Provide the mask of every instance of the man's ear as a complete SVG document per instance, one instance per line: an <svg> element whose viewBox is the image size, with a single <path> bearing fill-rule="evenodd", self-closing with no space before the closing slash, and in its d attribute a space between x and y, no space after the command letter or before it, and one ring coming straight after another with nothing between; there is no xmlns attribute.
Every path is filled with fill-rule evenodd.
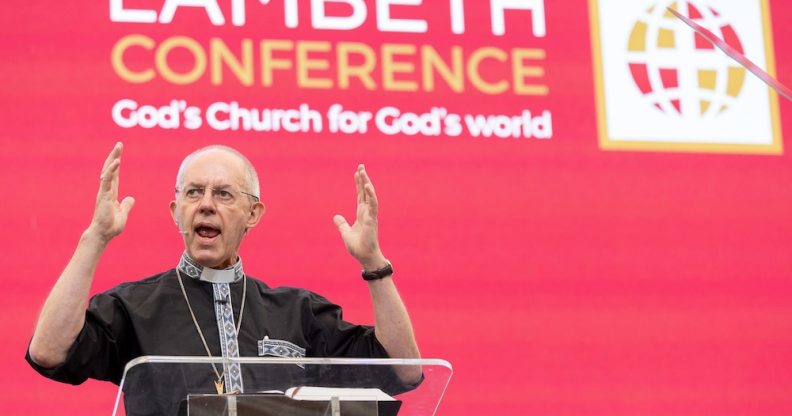
<svg viewBox="0 0 792 416"><path fill-rule="evenodd" d="M170 211L172 218L178 227L180 227L176 214L176 208L177 206L176 201L171 201L169 204Z"/></svg>
<svg viewBox="0 0 792 416"><path fill-rule="evenodd" d="M261 201L257 201L252 204L250 208L249 215L246 228L249 229L255 227L263 217L265 213L266 209L265 205Z"/></svg>

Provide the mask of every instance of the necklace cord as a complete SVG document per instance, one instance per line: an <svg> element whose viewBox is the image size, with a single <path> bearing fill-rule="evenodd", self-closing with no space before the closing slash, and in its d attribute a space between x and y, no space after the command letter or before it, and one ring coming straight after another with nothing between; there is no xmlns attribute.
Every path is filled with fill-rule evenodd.
<svg viewBox="0 0 792 416"><path fill-rule="evenodd" d="M177 267L176 269L177 277L184 298L191 316L192 320L209 358L214 358L209 348L195 315L188 298L185 287L183 283L181 275ZM243 275L243 289L242 300L240 310L239 319L237 323L236 332L237 340L239 337L239 333L244 312L245 306L247 283L247 278ZM212 367L217 378L218 383L224 379L225 371L221 375L217 369L215 363L211 363Z"/></svg>

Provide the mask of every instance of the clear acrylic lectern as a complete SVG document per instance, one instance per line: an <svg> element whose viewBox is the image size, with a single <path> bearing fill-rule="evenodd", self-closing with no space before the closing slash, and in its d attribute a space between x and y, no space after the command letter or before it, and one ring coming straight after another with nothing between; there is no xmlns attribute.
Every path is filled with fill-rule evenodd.
<svg viewBox="0 0 792 416"><path fill-rule="evenodd" d="M141 356L127 363L112 415L145 416L387 416L428 416L435 414L452 374L452 367L446 360L432 359L365 359L343 358L223 358L168 356ZM421 374L418 383L404 382L408 374ZM234 374L234 382L224 384ZM217 384L218 377L224 381L223 385Z"/></svg>

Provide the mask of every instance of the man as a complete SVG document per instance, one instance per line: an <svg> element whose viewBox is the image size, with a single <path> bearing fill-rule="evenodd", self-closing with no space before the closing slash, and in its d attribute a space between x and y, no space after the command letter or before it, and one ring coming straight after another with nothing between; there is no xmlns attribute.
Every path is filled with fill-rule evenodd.
<svg viewBox="0 0 792 416"><path fill-rule="evenodd" d="M238 253L243 237L258 224L266 209L260 200L257 174L248 160L236 150L219 145L200 149L186 157L178 170L175 198L170 204L171 215L184 240L185 250L176 268L136 282L123 284L92 298L87 311L85 306L97 264L108 243L122 232L135 200L129 196L118 202L119 173L123 146L117 143L103 165L93 219L81 238L74 253L45 302L28 349L27 359L37 371L56 380L79 385L88 377L119 383L126 363L140 355L229 356L298 356L420 358L410 321L392 279L392 268L379 248L377 232L377 196L363 165L359 165L354 175L357 192L357 218L351 226L338 214L333 219L350 254L359 260L369 287L375 314L375 328L350 324L341 319L340 308L310 291L292 288L271 288L245 274ZM237 364L226 364L212 375L217 392L244 392L244 378ZM406 385L416 384L421 378L420 366L397 369L398 378Z"/></svg>

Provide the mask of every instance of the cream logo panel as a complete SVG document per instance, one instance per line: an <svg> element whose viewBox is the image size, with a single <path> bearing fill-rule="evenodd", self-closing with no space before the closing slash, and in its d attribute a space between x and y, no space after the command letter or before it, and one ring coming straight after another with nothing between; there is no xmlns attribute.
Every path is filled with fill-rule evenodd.
<svg viewBox="0 0 792 416"><path fill-rule="evenodd" d="M712 31L769 73L775 75L769 12L767 0L590 0L590 8L597 100L599 141L601 149L618 150L715 152L782 154L777 94L666 10L671 7Z"/></svg>

